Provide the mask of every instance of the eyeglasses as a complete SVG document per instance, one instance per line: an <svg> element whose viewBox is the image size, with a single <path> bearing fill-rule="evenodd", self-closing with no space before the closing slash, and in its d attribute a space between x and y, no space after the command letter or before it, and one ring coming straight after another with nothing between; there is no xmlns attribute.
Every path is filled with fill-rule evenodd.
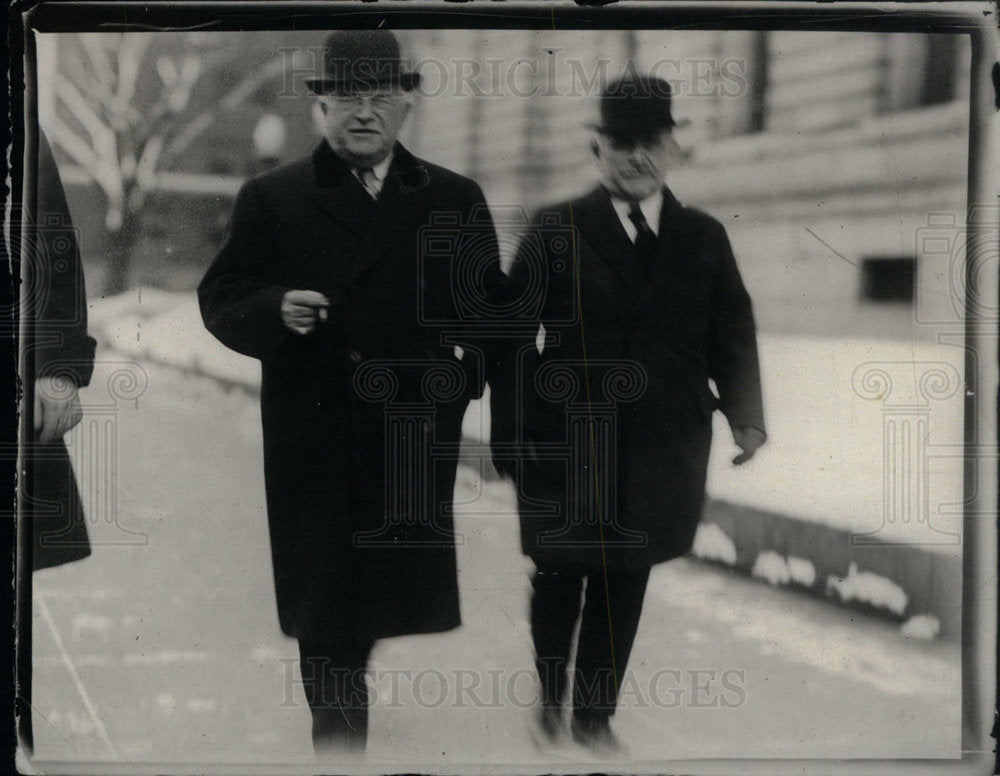
<svg viewBox="0 0 1000 776"><path fill-rule="evenodd" d="M340 95L333 95L329 97L337 107L353 111L357 111L367 102L370 106L372 110L378 113L383 113L389 110L395 104L395 95L388 93L383 94L363 95L362 94Z"/></svg>

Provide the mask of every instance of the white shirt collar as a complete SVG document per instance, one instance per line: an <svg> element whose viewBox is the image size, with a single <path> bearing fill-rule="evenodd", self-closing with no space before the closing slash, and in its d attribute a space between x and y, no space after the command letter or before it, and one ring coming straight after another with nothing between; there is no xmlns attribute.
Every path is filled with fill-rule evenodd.
<svg viewBox="0 0 1000 776"><path fill-rule="evenodd" d="M391 149L384 159L370 168L375 179L375 188L380 192L383 186L385 179L394 157L394 153ZM357 179L363 183L360 172L360 168L351 166L352 173Z"/></svg>
<svg viewBox="0 0 1000 776"><path fill-rule="evenodd" d="M660 215L663 203L663 191L661 186L655 192L639 202L640 208L654 234L658 234ZM628 215L632 206L630 202L612 196L611 200L617 214L630 239L634 242L637 235L637 230Z"/></svg>
<svg viewBox="0 0 1000 776"><path fill-rule="evenodd" d="M372 167L373 172L379 184L383 183L393 160L394 156L394 152L391 150L382 161Z"/></svg>

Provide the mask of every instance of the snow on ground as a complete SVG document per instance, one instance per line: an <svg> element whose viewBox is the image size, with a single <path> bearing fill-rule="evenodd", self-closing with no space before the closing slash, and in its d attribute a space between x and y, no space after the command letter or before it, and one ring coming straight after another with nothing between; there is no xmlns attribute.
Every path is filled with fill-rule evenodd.
<svg viewBox="0 0 1000 776"><path fill-rule="evenodd" d="M89 313L91 334L98 339L99 348L106 348L137 358L143 358L227 381L259 388L260 366L255 360L239 354L226 347L207 331L202 323L195 294L160 291L156 289L139 288L116 297L91 301ZM99 357L107 355L99 349Z"/></svg>
<svg viewBox="0 0 1000 776"><path fill-rule="evenodd" d="M714 497L891 541L920 544L937 551L959 554L962 522L963 468L960 446L963 441L963 393L960 379L951 381L963 373L964 351L958 347L890 340L781 337L763 334L759 339L768 441L751 462L740 467L729 465L736 449L724 417L716 412L708 489ZM931 394L934 374L945 375L952 394L943 400L922 400L921 388ZM927 423L926 459L919 456L918 421Z"/></svg>
<svg viewBox="0 0 1000 776"><path fill-rule="evenodd" d="M729 464L736 450L723 415L715 413L715 442L710 463L709 494L714 497L890 541L918 544L940 552L959 554L961 525L962 481L963 393L951 378L963 373L962 348L915 342L868 339L823 339L761 334L760 339L762 374L769 439L753 461L738 468ZM224 347L203 328L194 293L173 293L144 288L91 303L91 328L101 345L100 357L109 357L108 348L137 358L145 358L239 384L259 386L259 364ZM463 430L472 439L488 438L488 400L471 404ZM920 451L919 428L926 428L926 450ZM923 399L922 391L947 396L940 399Z"/></svg>
<svg viewBox="0 0 1000 776"><path fill-rule="evenodd" d="M281 636L276 617L263 486L259 412L253 395L150 363L147 389L138 402L119 402L112 431L118 455L91 455L85 440L73 439L74 462L101 488L82 488L94 556L35 574L35 724L37 771L76 773L82 760L153 771L164 762L192 772L239 771L242 763L261 763L272 772L351 772L342 762L314 767L293 639ZM611 772L688 772L684 764L663 765L663 761L691 758L955 758L961 754L960 642L925 640L934 622L914 618L908 628L682 558L654 569L615 724L631 754L630 762L610 764ZM462 467L456 485L459 581L463 626L447 633L383 640L373 654L371 744L364 771L486 773L498 763L517 773L609 772L609 763L596 761L572 742L539 752L530 741L536 697L528 612L531 564L520 552L513 486ZM110 405L109 365L99 363L90 400ZM110 772L99 763L88 772Z"/></svg>

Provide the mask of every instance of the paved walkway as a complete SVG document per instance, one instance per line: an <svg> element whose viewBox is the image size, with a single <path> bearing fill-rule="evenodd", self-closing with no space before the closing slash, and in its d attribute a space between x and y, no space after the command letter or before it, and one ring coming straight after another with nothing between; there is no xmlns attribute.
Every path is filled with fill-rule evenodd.
<svg viewBox="0 0 1000 776"><path fill-rule="evenodd" d="M295 643L278 633L264 513L258 409L252 396L160 367L101 364L86 398L94 425L74 433L76 442L94 446L79 463L95 552L85 561L36 573L35 642L36 760L48 773L71 761L226 763L286 763L305 771L312 759L308 718L294 665ZM908 640L895 625L698 563L677 560L654 571L617 725L639 771L668 759L750 757L811 758L954 757L959 750L959 644ZM554 752L537 752L528 733L534 690L526 607L530 565L518 551L511 487L462 468L459 477L457 530L466 538L459 555L464 626L447 635L403 638L380 642L371 665L378 698L372 711L369 769L380 772L439 767L468 773L504 763L522 771L608 770L571 745ZM116 455L97 455L113 440Z"/></svg>

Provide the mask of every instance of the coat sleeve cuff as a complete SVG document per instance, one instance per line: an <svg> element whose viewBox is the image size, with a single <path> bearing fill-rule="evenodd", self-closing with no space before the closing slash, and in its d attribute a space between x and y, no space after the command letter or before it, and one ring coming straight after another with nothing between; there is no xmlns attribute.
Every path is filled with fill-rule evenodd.
<svg viewBox="0 0 1000 776"><path fill-rule="evenodd" d="M94 369L94 360L97 340L85 335L57 345L42 345L37 348L34 355L35 361L34 368L36 377L63 377L72 381L79 387L86 387L90 382Z"/></svg>

